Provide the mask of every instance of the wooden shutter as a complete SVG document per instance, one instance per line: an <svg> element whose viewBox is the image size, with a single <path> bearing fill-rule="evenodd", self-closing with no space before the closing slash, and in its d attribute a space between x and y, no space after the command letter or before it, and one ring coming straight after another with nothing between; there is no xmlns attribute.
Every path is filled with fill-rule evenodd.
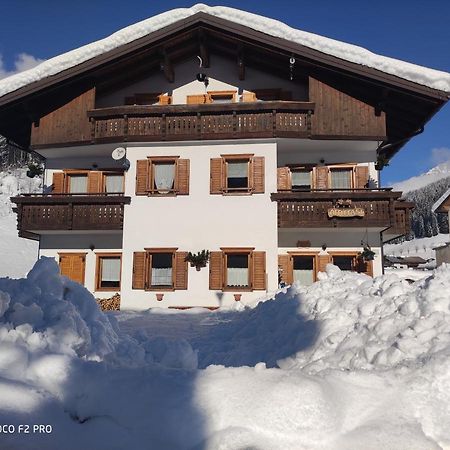
<svg viewBox="0 0 450 450"><path fill-rule="evenodd" d="M328 189L329 187L329 171L328 167L324 166L317 166L315 169L315 189Z"/></svg>
<svg viewBox="0 0 450 450"><path fill-rule="evenodd" d="M57 194L64 193L65 189L64 190L65 182L65 173L63 172L55 172L53 173L52 186L52 193Z"/></svg>
<svg viewBox="0 0 450 450"><path fill-rule="evenodd" d="M190 159L177 159L177 173L176 177L177 181L177 193L180 195L189 195L190 165Z"/></svg>
<svg viewBox="0 0 450 450"><path fill-rule="evenodd" d="M175 277L174 288L180 290L184 290L188 289L188 263L186 260L187 252L175 252Z"/></svg>
<svg viewBox="0 0 450 450"><path fill-rule="evenodd" d="M254 92L244 92L241 96L241 102L254 102L257 100L256 95Z"/></svg>
<svg viewBox="0 0 450 450"><path fill-rule="evenodd" d="M212 158L210 161L210 194L222 194L223 190L223 172L224 164L222 158Z"/></svg>
<svg viewBox="0 0 450 450"><path fill-rule="evenodd" d="M101 183L102 179L102 172L98 171L90 171L88 174L88 193L98 193L102 192L102 187Z"/></svg>
<svg viewBox="0 0 450 450"><path fill-rule="evenodd" d="M62 275L66 276L72 280L79 283L84 285L85 273L85 254L60 254L59 261L60 271Z"/></svg>
<svg viewBox="0 0 450 450"><path fill-rule="evenodd" d="M318 255L317 260L317 272L325 272L326 270L326 266L327 264L332 262L332 260L331 255Z"/></svg>
<svg viewBox="0 0 450 450"><path fill-rule="evenodd" d="M209 271L210 269L209 276L209 290L219 290L223 289L223 253L219 251L210 252Z"/></svg>
<svg viewBox="0 0 450 450"><path fill-rule="evenodd" d="M251 163L252 177L252 181L253 193L265 193L265 158L259 156L257 157L253 157Z"/></svg>
<svg viewBox="0 0 450 450"><path fill-rule="evenodd" d="M145 289L145 278L146 263L145 265L146 259L146 252L134 252L133 257L133 266L132 289Z"/></svg>
<svg viewBox="0 0 450 450"><path fill-rule="evenodd" d="M172 102L172 97L169 95L160 95L159 98L159 104L162 105L170 105Z"/></svg>
<svg viewBox="0 0 450 450"><path fill-rule="evenodd" d="M368 183L369 177L369 170L368 166L356 166L355 169L355 180L356 188L366 188Z"/></svg>
<svg viewBox="0 0 450 450"><path fill-rule="evenodd" d="M137 160L136 165L136 195L146 195L148 190L149 168L149 164L148 160Z"/></svg>
<svg viewBox="0 0 450 450"><path fill-rule="evenodd" d="M278 266L281 270L281 281L282 281L286 284L292 284L293 279L292 264L292 259L290 255L279 255L278 258Z"/></svg>
<svg viewBox="0 0 450 450"><path fill-rule="evenodd" d="M209 94L200 94L198 95L188 95L187 98L187 104L201 104L209 103L213 102Z"/></svg>
<svg viewBox="0 0 450 450"><path fill-rule="evenodd" d="M290 171L289 167L280 167L278 168L277 169L277 191L290 190L291 188L290 175Z"/></svg>
<svg viewBox="0 0 450 450"><path fill-rule="evenodd" d="M266 290L266 252L260 251L254 251L252 254L252 286L253 290Z"/></svg>

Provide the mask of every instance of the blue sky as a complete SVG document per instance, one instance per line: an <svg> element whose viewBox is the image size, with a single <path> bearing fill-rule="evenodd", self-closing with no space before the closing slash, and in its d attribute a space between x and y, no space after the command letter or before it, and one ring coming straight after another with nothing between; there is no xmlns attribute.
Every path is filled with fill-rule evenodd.
<svg viewBox="0 0 450 450"><path fill-rule="evenodd" d="M224 0L207 2L211 5L224 5L243 9L280 20L294 27L365 47L377 53L450 72L450 0L378 0L370 2L362 0L266 1L244 1ZM190 6L196 2L168 0L82 0L72 1L50 0L0 0L2 15L0 31L0 73L27 67L31 60L23 59L18 61L18 55L24 53L39 59L46 59L106 36L121 28L169 9ZM447 105L425 128L425 132L408 143L382 173L384 183L395 182L423 172L437 163L450 158L450 106Z"/></svg>

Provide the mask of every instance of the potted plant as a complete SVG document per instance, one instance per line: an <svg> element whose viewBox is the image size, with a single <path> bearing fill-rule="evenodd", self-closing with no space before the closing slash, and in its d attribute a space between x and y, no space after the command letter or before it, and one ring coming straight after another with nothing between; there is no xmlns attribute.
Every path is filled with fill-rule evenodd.
<svg viewBox="0 0 450 450"><path fill-rule="evenodd" d="M198 272L202 267L206 267L206 265L209 260L209 251L207 250L202 250L201 252L195 253L189 252L185 260L190 263L191 267L195 267Z"/></svg>
<svg viewBox="0 0 450 450"><path fill-rule="evenodd" d="M26 173L27 177L32 178L33 178L36 176L40 176L43 174L43 170L42 165L31 162L28 165L28 169Z"/></svg>
<svg viewBox="0 0 450 450"><path fill-rule="evenodd" d="M363 251L359 254L360 257L364 262L373 261L375 256L375 252L371 250L370 246L366 245L363 247Z"/></svg>

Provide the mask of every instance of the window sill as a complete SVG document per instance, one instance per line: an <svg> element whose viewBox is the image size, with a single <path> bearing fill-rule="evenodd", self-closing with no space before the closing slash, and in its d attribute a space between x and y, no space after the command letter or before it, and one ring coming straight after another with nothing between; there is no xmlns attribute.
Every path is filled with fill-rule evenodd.
<svg viewBox="0 0 450 450"><path fill-rule="evenodd" d="M160 287L162 288L154 287L148 287L144 289L146 290L144 291L151 292L171 292L175 291L175 288L173 287Z"/></svg>
<svg viewBox="0 0 450 450"><path fill-rule="evenodd" d="M94 292L120 292L121 290L121 288L119 287L106 287L108 288L97 287Z"/></svg>

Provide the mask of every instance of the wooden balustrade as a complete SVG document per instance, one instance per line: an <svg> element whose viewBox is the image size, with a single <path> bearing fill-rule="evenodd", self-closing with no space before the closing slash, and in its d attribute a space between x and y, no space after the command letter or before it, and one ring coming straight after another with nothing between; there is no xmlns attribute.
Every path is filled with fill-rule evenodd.
<svg viewBox="0 0 450 450"><path fill-rule="evenodd" d="M308 137L311 129L311 115L314 109L314 104L306 102L295 102L276 101L268 102L192 105L140 106L126 106L98 109L87 112L92 125L91 136L93 142L123 141L170 141L193 140L209 140L241 138L292 137Z"/></svg>
<svg viewBox="0 0 450 450"><path fill-rule="evenodd" d="M38 231L63 230L121 230L123 226L124 205L130 203L130 198L122 195L51 195L35 195L16 197L11 199L17 206L19 233L32 233Z"/></svg>
<svg viewBox="0 0 450 450"><path fill-rule="evenodd" d="M409 232L409 211L412 206L407 202L398 201L401 193L388 190L381 190L358 189L351 191L316 191L294 192L289 191L272 194L271 199L278 202L278 228L328 228L333 227L340 228L353 227L376 228L387 230L389 234L401 235Z"/></svg>

